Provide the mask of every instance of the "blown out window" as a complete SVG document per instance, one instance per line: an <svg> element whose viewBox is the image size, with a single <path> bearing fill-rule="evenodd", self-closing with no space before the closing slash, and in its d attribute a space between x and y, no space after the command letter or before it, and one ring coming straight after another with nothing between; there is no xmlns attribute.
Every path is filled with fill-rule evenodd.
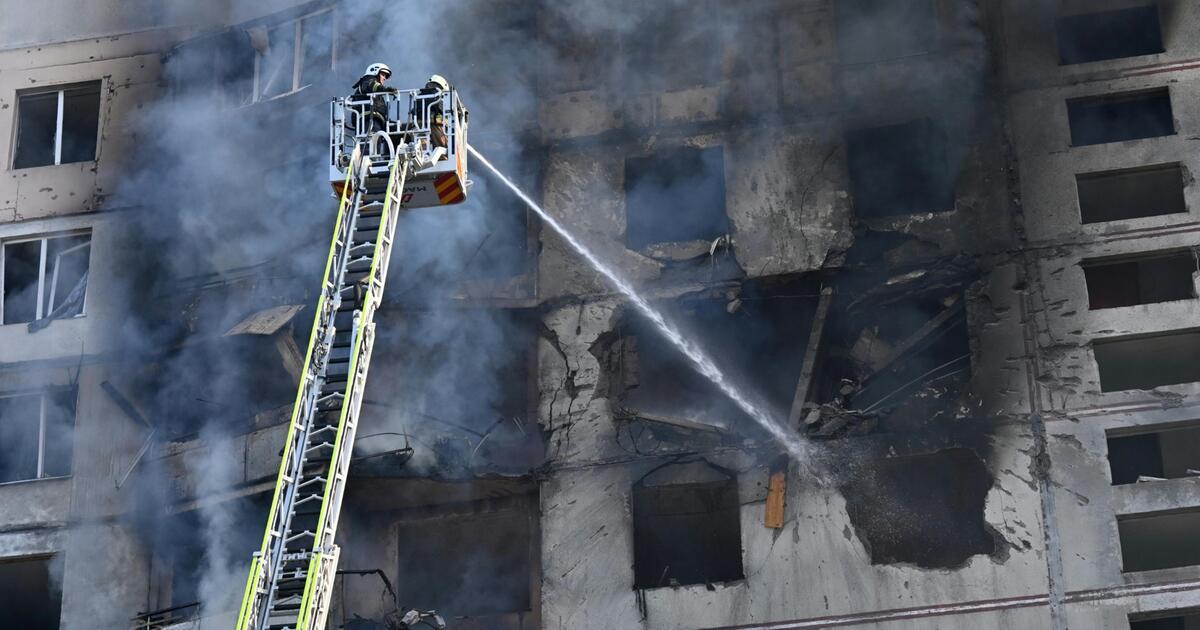
<svg viewBox="0 0 1200 630"><path fill-rule="evenodd" d="M75 234L0 243L0 324L28 323L37 320L71 317L83 314L89 266L91 238L90 234Z"/></svg>
<svg viewBox="0 0 1200 630"><path fill-rule="evenodd" d="M681 147L661 150L648 157L627 158L625 164L626 209L627 213L626 242L632 249L640 249L652 244L698 240L711 240L731 231L725 205L724 154L723 147L699 148Z"/></svg>
<svg viewBox="0 0 1200 630"><path fill-rule="evenodd" d="M1130 630L1200 630L1200 612L1194 610L1185 612L1177 611L1134 616L1130 617Z"/></svg>
<svg viewBox="0 0 1200 630"><path fill-rule="evenodd" d="M1155 3L1144 6L1060 17L1057 25L1059 56L1062 64L1073 64L1162 53L1164 49L1158 8Z"/></svg>
<svg viewBox="0 0 1200 630"><path fill-rule="evenodd" d="M661 485L637 484L633 490L635 589L694 584L704 584L737 580L743 577L737 480L730 478L700 483Z"/></svg>
<svg viewBox="0 0 1200 630"><path fill-rule="evenodd" d="M328 73L333 65L333 11L325 10L269 28L251 29L251 41L259 51L256 61L256 100L266 99L292 92L316 81L322 73Z"/></svg>
<svg viewBox="0 0 1200 630"><path fill-rule="evenodd" d="M1069 100L1067 104L1072 146L1085 146L1173 135L1176 133L1171 100L1168 87L1155 90L1090 97Z"/></svg>
<svg viewBox="0 0 1200 630"><path fill-rule="evenodd" d="M64 389L16 395L0 396L0 483L70 475L73 449L73 431L75 420L75 389Z"/></svg>
<svg viewBox="0 0 1200 630"><path fill-rule="evenodd" d="M0 562L0 609L3 613L5 627L27 630L57 630L60 626L61 592L59 587L61 583L60 564L49 558L32 558Z"/></svg>
<svg viewBox="0 0 1200 630"><path fill-rule="evenodd" d="M954 209L954 191L957 174L947 157L947 140L943 130L931 120L923 119L898 125L850 130L846 133L847 159L855 214L861 218L878 218L917 213L948 211Z"/></svg>
<svg viewBox="0 0 1200 630"><path fill-rule="evenodd" d="M17 112L17 131L13 164L14 169L89 161L95 160L99 127L100 95L100 81L48 91L42 90L25 92L18 95Z"/></svg>

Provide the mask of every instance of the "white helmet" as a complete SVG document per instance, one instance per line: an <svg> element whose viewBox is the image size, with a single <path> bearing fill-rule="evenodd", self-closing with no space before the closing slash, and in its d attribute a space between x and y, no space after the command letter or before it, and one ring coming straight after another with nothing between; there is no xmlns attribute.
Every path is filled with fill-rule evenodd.
<svg viewBox="0 0 1200 630"><path fill-rule="evenodd" d="M435 84L443 90L447 91L451 90L449 84L445 78L438 74L434 74L429 78L428 83L432 83Z"/></svg>
<svg viewBox="0 0 1200 630"><path fill-rule="evenodd" d="M386 73L389 77L392 73L389 67L383 63L374 63L368 66L364 74L366 75L373 76L382 73Z"/></svg>

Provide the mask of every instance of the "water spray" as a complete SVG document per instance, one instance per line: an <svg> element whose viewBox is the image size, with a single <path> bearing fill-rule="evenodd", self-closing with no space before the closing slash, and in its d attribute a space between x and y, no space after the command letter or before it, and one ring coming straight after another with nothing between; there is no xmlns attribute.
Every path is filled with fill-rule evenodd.
<svg viewBox="0 0 1200 630"><path fill-rule="evenodd" d="M540 206L529 197L472 146L468 146L469 153L486 167L561 237L566 241L598 271L603 275L658 328L661 333L687 357L699 373L708 379L783 446L796 461L805 462L809 461L809 449L805 441L754 403L731 382L704 351L682 335L678 329L633 288L631 284L578 240Z"/></svg>

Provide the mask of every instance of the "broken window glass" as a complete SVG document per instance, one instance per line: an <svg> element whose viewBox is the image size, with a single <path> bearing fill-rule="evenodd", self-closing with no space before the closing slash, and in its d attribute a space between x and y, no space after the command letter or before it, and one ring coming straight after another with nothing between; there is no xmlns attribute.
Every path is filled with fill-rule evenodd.
<svg viewBox="0 0 1200 630"><path fill-rule="evenodd" d="M1140 168L1081 174L1077 175L1080 214L1082 223L1087 224L1181 213L1187 212L1184 194L1184 181L1182 167L1178 164L1167 164Z"/></svg>
<svg viewBox="0 0 1200 630"><path fill-rule="evenodd" d="M58 630L60 626L61 596L60 562L56 562L50 558L33 558L0 562L0 609L3 613L5 626L25 630Z"/></svg>
<svg viewBox="0 0 1200 630"><path fill-rule="evenodd" d="M1156 387L1200 381L1200 361L1195 360L1200 354L1200 331L1183 331L1154 335L1097 340L1093 344L1093 351L1099 372L1101 391L1106 392L1139 389L1152 389Z"/></svg>
<svg viewBox="0 0 1200 630"><path fill-rule="evenodd" d="M1065 65L1162 53L1164 49L1158 8L1156 4L1145 6L1059 17L1057 27L1060 62Z"/></svg>
<svg viewBox="0 0 1200 630"><path fill-rule="evenodd" d="M73 451L73 431L75 419L75 389L66 389L0 397L0 483L68 475L71 471L71 462Z"/></svg>
<svg viewBox="0 0 1200 630"><path fill-rule="evenodd" d="M316 82L330 73L333 61L333 14L330 10L306 18L301 21L301 48L302 62L298 88Z"/></svg>
<svg viewBox="0 0 1200 630"><path fill-rule="evenodd" d="M626 220L626 242L631 249L640 249L652 244L699 240L710 241L730 232L725 202L726 198L723 147L701 149L684 147L660 150L651 156L625 159Z"/></svg>
<svg viewBox="0 0 1200 630"><path fill-rule="evenodd" d="M268 49L260 58L259 91L259 99L265 99L293 91L297 29L295 21L268 30Z"/></svg>
<svg viewBox="0 0 1200 630"><path fill-rule="evenodd" d="M7 242L0 244L2 254L3 274L0 284L0 324L24 323L77 316L83 313L89 266L91 238L90 233L54 237L46 237L25 241Z"/></svg>
<svg viewBox="0 0 1200 630"><path fill-rule="evenodd" d="M1072 144L1075 147L1172 135L1176 134L1170 95L1168 87L1149 91L1073 99L1067 102Z"/></svg>
<svg viewBox="0 0 1200 630"><path fill-rule="evenodd" d="M1082 262L1091 310L1192 299L1196 297L1194 275L1197 271L1197 255L1190 251L1177 251L1165 254L1152 254L1140 257L1115 260L1086 260Z"/></svg>
<svg viewBox="0 0 1200 630"><path fill-rule="evenodd" d="M1194 534L1200 527L1200 511L1162 512L1121 516L1117 520L1123 571L1132 572L1200 565L1200 540Z"/></svg>
<svg viewBox="0 0 1200 630"><path fill-rule="evenodd" d="M1140 433L1109 435L1107 441L1109 461L1113 485L1120 485L1146 481L1200 476L1200 427L1176 427Z"/></svg>
<svg viewBox="0 0 1200 630"><path fill-rule="evenodd" d="M257 101L293 92L320 79L331 71L333 62L333 49L334 23L332 10L325 10L277 25L267 30L261 27L250 30L250 40L258 39L257 78Z"/></svg>
<svg viewBox="0 0 1200 630"><path fill-rule="evenodd" d="M698 483L655 485L640 482L633 487L633 533L634 541L635 589L694 584L708 584L743 579L739 505L736 479L728 478Z"/></svg>
<svg viewBox="0 0 1200 630"><path fill-rule="evenodd" d="M18 95L18 115L17 136L13 165L15 169L95 160L99 129L100 81L56 90L22 94Z"/></svg>
<svg viewBox="0 0 1200 630"><path fill-rule="evenodd" d="M891 0L838 0L835 4L835 13L838 53L842 63L853 64L900 58L928 52L935 49L937 44L937 17L933 0L906 0L902 2Z"/></svg>
<svg viewBox="0 0 1200 630"><path fill-rule="evenodd" d="M954 209L954 189L958 174L947 158L946 136L933 121L922 119L898 125L852 130L846 133L847 156L854 213L860 218L876 218L919 213L948 211Z"/></svg>

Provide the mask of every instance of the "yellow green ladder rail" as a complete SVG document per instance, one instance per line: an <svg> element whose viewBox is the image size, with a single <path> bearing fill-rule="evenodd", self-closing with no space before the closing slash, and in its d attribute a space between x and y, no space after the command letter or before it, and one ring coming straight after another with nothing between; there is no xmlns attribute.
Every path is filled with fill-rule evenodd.
<svg viewBox="0 0 1200 630"><path fill-rule="evenodd" d="M374 315L382 297L401 196L414 159L402 147L386 157L367 157L364 143L355 149L348 169L313 326L262 545L254 555L238 619L237 630L323 630L329 608L339 552L335 538L374 337Z"/></svg>

